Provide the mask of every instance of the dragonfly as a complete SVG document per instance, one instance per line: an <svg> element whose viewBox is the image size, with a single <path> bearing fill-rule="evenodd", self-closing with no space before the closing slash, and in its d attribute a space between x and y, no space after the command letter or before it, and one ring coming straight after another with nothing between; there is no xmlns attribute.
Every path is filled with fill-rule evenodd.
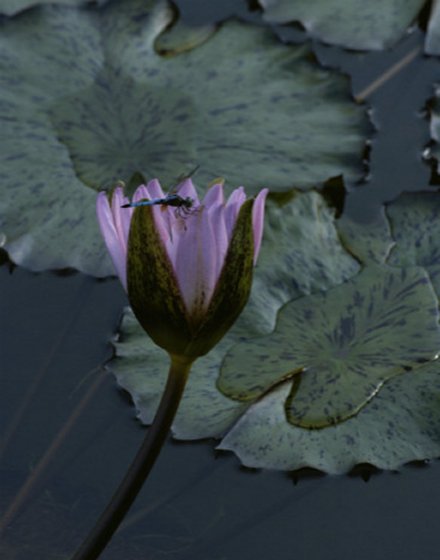
<svg viewBox="0 0 440 560"><path fill-rule="evenodd" d="M136 202L132 202L122 205L122 208L157 205L175 207L177 213L181 216L186 216L193 212L197 208L194 208L194 199L190 197L183 197L173 190L164 197L151 199L143 199ZM198 166L192 171L188 175L179 177L179 183L193 175L199 166Z"/></svg>

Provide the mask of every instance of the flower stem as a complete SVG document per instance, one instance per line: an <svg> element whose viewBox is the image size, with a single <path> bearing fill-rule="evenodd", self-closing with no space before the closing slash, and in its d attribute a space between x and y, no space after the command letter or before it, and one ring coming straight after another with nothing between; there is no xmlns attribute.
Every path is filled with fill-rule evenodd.
<svg viewBox="0 0 440 560"><path fill-rule="evenodd" d="M173 420L177 411L186 383L193 360L185 357L171 356L171 363L166 386L153 422L136 456L123 480L93 528L71 560L96 560L110 540L134 501L155 462L166 439Z"/></svg>

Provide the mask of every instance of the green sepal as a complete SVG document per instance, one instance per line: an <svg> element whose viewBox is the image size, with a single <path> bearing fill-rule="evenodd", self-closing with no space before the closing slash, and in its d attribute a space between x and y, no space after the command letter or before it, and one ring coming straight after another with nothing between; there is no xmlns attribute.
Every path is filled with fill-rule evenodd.
<svg viewBox="0 0 440 560"><path fill-rule="evenodd" d="M203 321L197 331L191 344L187 350L188 354L202 356L211 350L221 339L231 327L240 314L247 302L251 291L253 273L254 247L252 216L252 211L254 200L250 199L245 202L240 209L226 256L223 268L218 281L208 309L203 317Z"/></svg>
<svg viewBox="0 0 440 560"><path fill-rule="evenodd" d="M155 224L152 208L147 206L142 206L135 209L131 220L128 244L127 263L127 284L129 301L135 315L143 328L156 344L175 355L183 355L192 338L192 334L188 321L186 308L182 299L173 268Z"/></svg>

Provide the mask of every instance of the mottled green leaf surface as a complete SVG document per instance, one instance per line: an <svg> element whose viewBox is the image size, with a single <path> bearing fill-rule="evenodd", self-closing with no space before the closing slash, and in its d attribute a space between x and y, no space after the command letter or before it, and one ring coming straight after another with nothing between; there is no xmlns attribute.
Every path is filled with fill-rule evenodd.
<svg viewBox="0 0 440 560"><path fill-rule="evenodd" d="M355 220L345 214L337 222L337 229L344 247L361 262L365 264L373 263L384 264L395 242L392 237L389 223L383 207L381 210L370 220L363 222Z"/></svg>
<svg viewBox="0 0 440 560"><path fill-rule="evenodd" d="M227 398L217 390L215 384L221 360L231 342L231 333L207 355L197 360L192 368L190 378L173 425L173 433L175 437L187 440L220 437L241 414L247 408L244 404ZM151 424L165 385L169 364L168 355L151 341L139 325L131 311L127 309L124 314L120 341L116 342L116 359L110 363L110 368L115 374L120 385L130 393L137 409L140 420L146 424ZM246 334L242 329L236 327L235 336Z"/></svg>
<svg viewBox="0 0 440 560"><path fill-rule="evenodd" d="M78 5L93 1L94 0L0 0L0 14L4 14L8 16L13 16L19 12L40 4L53 4ZM97 1L102 4L104 0Z"/></svg>
<svg viewBox="0 0 440 560"><path fill-rule="evenodd" d="M316 0L312 1L304 0L258 0L265 12L265 20L276 23L300 22L312 35L325 42L342 46L353 49L382 49L394 45L403 35L407 28L416 18L426 0L371 0L367 2L360 0Z"/></svg>
<svg viewBox="0 0 440 560"><path fill-rule="evenodd" d="M179 19L177 22L157 37L154 45L157 52L168 55L174 55L194 48L200 45L210 38L213 33L215 33L217 26L213 24L209 24L194 26L187 23Z"/></svg>
<svg viewBox="0 0 440 560"><path fill-rule="evenodd" d="M154 48L159 35L173 19L167 3L138 0L129 0L96 7L41 6L2 23L0 74L0 119L3 135L1 180L9 195L2 200L0 231L6 235L6 248L15 262L36 270L70 266L98 276L113 272L99 235L94 214L95 190L129 179L135 171L149 178L158 176L165 188L174 184L178 176L200 165L196 179L201 188L215 177L224 176L230 186L245 185L249 193L266 186L275 190L290 190L294 185L305 189L340 174L350 183L362 177L362 151L370 126L364 109L351 101L348 78L317 66L311 59L309 48L282 45L270 30L237 22L228 22L203 43L176 56L159 56ZM182 50L173 42L173 51Z"/></svg>
<svg viewBox="0 0 440 560"><path fill-rule="evenodd" d="M396 242L390 254L388 261L390 265L402 267L411 266L422 266L428 271L430 278L438 297L440 297L440 200L439 193L404 193L398 199L387 206L387 213L390 219L393 236Z"/></svg>
<svg viewBox="0 0 440 560"><path fill-rule="evenodd" d="M440 2L437 0L432 1L430 17L428 25L425 43L425 53L433 55L440 55Z"/></svg>
<svg viewBox="0 0 440 560"><path fill-rule="evenodd" d="M268 201L263 242L258 265L255 271L253 288L249 303L235 325L218 346L208 354L195 362L185 394L173 427L174 434L179 438L190 439L221 436L249 405L228 398L218 391L216 384L222 359L230 347L246 336L267 333L273 329L277 311L287 300L341 283L357 273L359 264L340 247L334 224L333 214L320 195L314 192L297 194L281 206L273 201ZM121 385L130 392L138 408L141 421L151 423L164 384L168 366L168 359L165 353L154 346L139 326L131 313L127 310L123 321L120 340L116 344L117 358L109 364ZM313 253L307 251L307 247L313 247Z"/></svg>
<svg viewBox="0 0 440 560"><path fill-rule="evenodd" d="M279 204L269 199L266 208L264 239L253 282L252 295L245 311L253 319L248 322L252 329L248 334L255 332L267 332L275 327L276 312L286 301L314 292L327 289L355 275L360 267L356 260L348 255L340 243L336 229L333 211L328 208L324 199L317 193L312 191L304 194L297 193L287 202Z"/></svg>
<svg viewBox="0 0 440 560"><path fill-rule="evenodd" d="M419 268L396 269L371 265L350 281L325 293L312 295L287 304L281 311L273 334L244 341L232 348L225 357L218 383L219 389L227 396L241 401L255 400L290 376L294 380L292 392L286 404L287 417L290 422L303 427L320 428L345 420L359 412L378 392L387 380L422 361L434 359L440 348L440 332L438 324L437 300L424 270Z"/></svg>
<svg viewBox="0 0 440 560"><path fill-rule="evenodd" d="M310 430L294 426L286 422L285 403L291 390L291 382L286 382L249 408L221 442L218 448L235 452L244 465L257 468L261 467L286 470L293 470L304 467L312 467L333 474L345 473L360 463L368 463L382 469L397 469L407 462L440 456L440 362L435 361L389 380L375 398L355 416L340 424L319 430Z"/></svg>
<svg viewBox="0 0 440 560"><path fill-rule="evenodd" d="M380 468L396 469L407 461L437 456L440 452L440 367L437 361L420 365L420 361L431 358L440 346L436 298L422 269L415 268L403 270L372 266L368 270L342 286L331 289L327 294L339 300L340 308L349 307L349 298L341 295L341 289L357 283L360 296L356 298L356 306L366 302L375 285L387 299L388 307L378 298L373 310L378 320L369 331L368 311L364 313L363 336L364 345L349 344L350 337L343 339L344 334L352 334L341 321L333 346L327 353L327 364L337 360L342 368L350 369L354 379L365 387L361 370L367 375L375 373L368 367L372 358L380 371L391 373L373 398L353 416L342 422L319 429L309 429L289 423L286 418L286 403L297 403L298 409L310 415L313 410L307 409L306 394L316 392L321 380L316 372L305 371L301 376L311 373L312 387L305 384L301 396L301 385L291 401L293 381L289 379L274 386L258 398L251 401L240 401L228 398L215 387L222 359L232 343L245 335L250 317L240 319L237 325L213 351L195 363L183 401L173 427L174 436L181 439L223 438L218 448L234 451L245 466L291 470L309 466L334 474L344 473L360 462L370 463ZM155 348L139 327L131 313L127 311L124 318L121 340L116 344L117 358L110 364L120 384L132 394L143 422L151 423L165 380L168 363L166 354ZM283 307L279 324L290 307L316 299L318 314L322 295L301 298ZM255 375L260 375L261 365L250 361L243 367L255 369ZM345 384L349 394L357 391L356 382ZM321 341L317 333L315 351L319 353ZM409 314L409 308L417 301L417 310ZM328 371L324 369L320 374L328 381ZM339 399L332 387L329 396ZM416 368L403 372L402 366ZM395 306L389 305L394 296ZM405 322L410 330L405 333ZM322 407L319 390L317 396Z"/></svg>
<svg viewBox="0 0 440 560"><path fill-rule="evenodd" d="M439 455L440 406L440 372L437 363L419 365L424 361L434 359L440 348L437 299L424 269L416 267L411 255L419 254L402 244L407 235L411 240L413 224L431 224L427 212L430 207L434 218L437 209L430 194L421 208L415 203L426 195L404 195L386 209L397 244L392 254L400 248L411 257L400 263L389 258L398 268L382 265L390 247L389 227L383 214L372 234L352 224L343 231L349 241L353 235L361 238L354 252L370 264L358 275L359 265L340 245L333 216L320 195L312 191L293 195L283 202L269 200L262 248L249 304L233 328L213 351L195 363L173 430L174 436L181 439L222 438L220 448L233 450L245 465L289 470L309 466L333 473L344 473L359 462L368 462L382 468L396 468L409 460L433 457ZM121 340L116 343L117 358L110 363L120 385L130 391L143 422L151 423L165 382L169 358L150 342L128 310L123 320ZM428 227L426 254L433 254L436 236ZM410 221L400 207L407 198L404 208L417 212ZM277 311L281 308L274 333Z"/></svg>

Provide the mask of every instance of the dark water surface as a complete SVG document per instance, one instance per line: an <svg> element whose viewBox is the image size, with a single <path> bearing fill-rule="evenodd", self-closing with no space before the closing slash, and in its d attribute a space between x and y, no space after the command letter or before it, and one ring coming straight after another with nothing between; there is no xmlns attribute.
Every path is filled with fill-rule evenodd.
<svg viewBox="0 0 440 560"><path fill-rule="evenodd" d="M10 518L0 549L1 560L50 560L69 558L99 514L123 475L145 434L126 395L116 387L114 378L98 367L112 356L110 341L127 298L116 280L98 281L80 274L64 276L49 273L35 274L3 264L0 268L0 366L0 423L3 435L1 465L1 508ZM295 479L281 473L244 470L232 454L215 454L215 442L179 443L169 441L125 524L102 556L103 560L258 560L275 559L339 560L438 559L440 547L440 463L436 460L425 466L407 466L398 473L374 472L367 482L360 474L336 477L301 472ZM384 201L391 200L404 190L428 190L431 170L421 158L421 149L429 140L428 122L421 112L440 75L440 64L419 54L407 66L368 97L379 130L371 145L371 180L352 189L346 200L346 211L361 220L368 220ZM407 37L392 52L367 54L351 53L321 45L314 48L321 63L340 68L352 76L354 93L358 95L394 64L422 44L423 36L419 31ZM230 1L224 13L231 11Z"/></svg>
<svg viewBox="0 0 440 560"><path fill-rule="evenodd" d="M26 496L0 547L0 558L42 560L68 558L107 501L135 453L145 432L134 418L134 411L109 374L94 369L112 355L108 341L117 326L120 309L126 298L116 281L100 282L79 274L65 278L48 273L36 275L16 268L12 276L5 265L0 268L1 301L0 314L3 337L1 348L1 426L9 426L34 378L43 377L1 459L2 504L9 503L32 473L79 402L101 378L99 386L61 443L40 480ZM242 560L280 558L381 560L385 558L437 558L440 542L437 526L440 512L440 464L436 461L425 467L407 466L399 473L373 473L367 483L360 475L335 477L300 473L295 479L284 474L242 469L233 454L215 454L213 442L179 443L169 442L128 518L127 525L114 538L102 559Z"/></svg>

